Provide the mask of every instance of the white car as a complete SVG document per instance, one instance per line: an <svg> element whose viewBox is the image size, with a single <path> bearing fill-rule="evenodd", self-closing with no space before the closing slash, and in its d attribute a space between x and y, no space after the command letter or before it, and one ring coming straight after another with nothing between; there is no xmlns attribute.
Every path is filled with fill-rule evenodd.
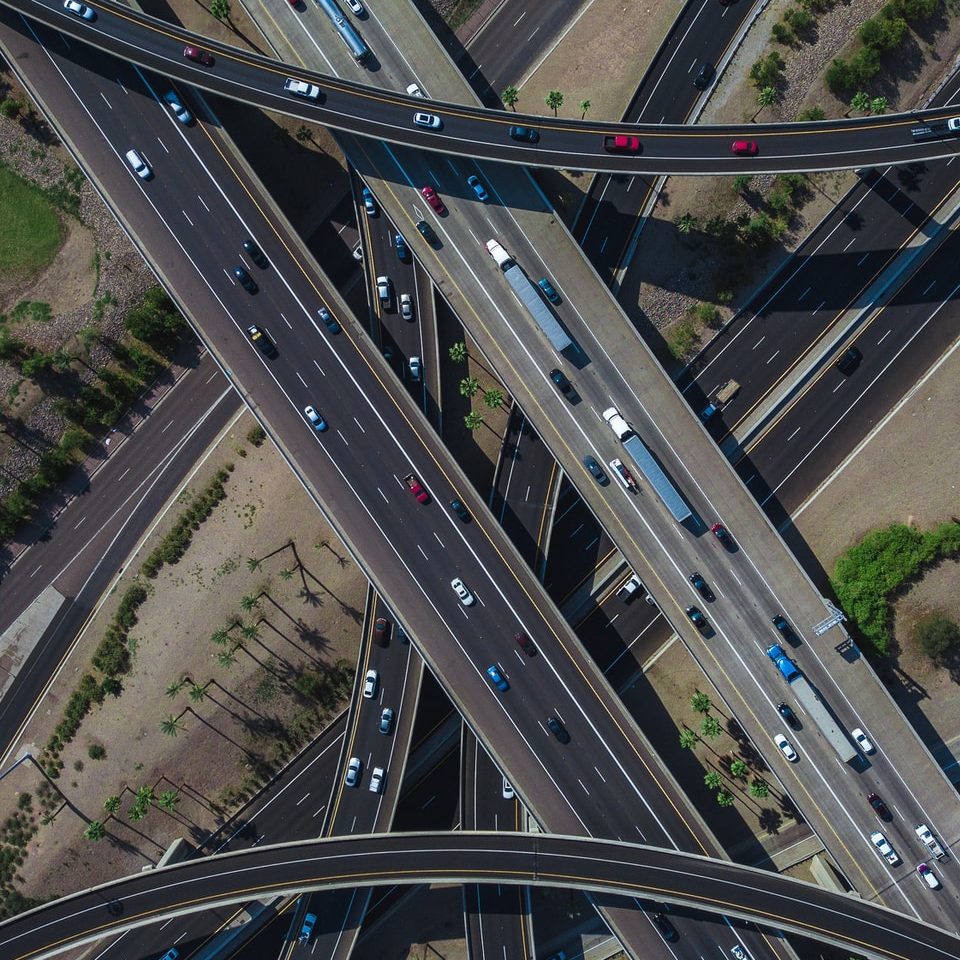
<svg viewBox="0 0 960 960"><path fill-rule="evenodd" d="M399 303L401 317L406 320L411 321L413 320L413 314L412 299L409 293L400 294Z"/></svg>
<svg viewBox="0 0 960 960"><path fill-rule="evenodd" d="M94 10L86 5L75 0L64 0L63 7L66 11L88 21L92 21L96 15Z"/></svg>
<svg viewBox="0 0 960 960"><path fill-rule="evenodd" d="M422 367L420 358L416 356L410 358L408 362L410 377L413 382L420 382L422 371Z"/></svg>
<svg viewBox="0 0 960 960"><path fill-rule="evenodd" d="M328 430L328 426L325 420L316 410L313 406L308 405L304 408L304 412L307 418L316 431L321 432Z"/></svg>
<svg viewBox="0 0 960 960"><path fill-rule="evenodd" d="M362 263L363 257L363 252L362 245L359 241L354 247L352 253L353 258L357 261Z"/></svg>
<svg viewBox="0 0 960 960"><path fill-rule="evenodd" d="M374 698L378 689L379 676L376 670L371 669L366 673L363 690L363 697L369 699Z"/></svg>
<svg viewBox="0 0 960 960"><path fill-rule="evenodd" d="M346 0L346 4L355 15L361 16L365 13L364 8L360 0Z"/></svg>
<svg viewBox="0 0 960 960"><path fill-rule="evenodd" d="M870 840L884 859L892 865L896 865L900 863L900 859L897 853L883 834L879 832L875 832L870 835Z"/></svg>
<svg viewBox="0 0 960 960"><path fill-rule="evenodd" d="M369 788L370 792L379 793L382 791L384 771L382 767L375 767L372 773Z"/></svg>
<svg viewBox="0 0 960 960"><path fill-rule="evenodd" d="M376 284L377 294L381 304L385 306L389 304L392 298L392 283L388 276L383 275L376 278Z"/></svg>
<svg viewBox="0 0 960 960"><path fill-rule="evenodd" d="M125 157L128 164L137 176L143 180L148 180L152 177L153 173L151 168L140 153L136 149L131 149L126 152Z"/></svg>
<svg viewBox="0 0 960 960"><path fill-rule="evenodd" d="M782 734L777 734L773 737L774 742L781 751L787 760L795 763L798 759L798 755L789 740Z"/></svg>
<svg viewBox="0 0 960 960"><path fill-rule="evenodd" d="M457 595L463 605L468 606L474 604L474 597L460 578L455 578L450 582L452 588Z"/></svg>
<svg viewBox="0 0 960 960"><path fill-rule="evenodd" d="M515 795L514 789L511 783L503 776L502 793L502 797L507 800L513 799Z"/></svg>
<svg viewBox="0 0 960 960"><path fill-rule="evenodd" d="M284 83L284 89L288 94L302 98L315 101L319 99L320 89L318 85L309 83L305 81L287 78Z"/></svg>
<svg viewBox="0 0 960 960"><path fill-rule="evenodd" d="M362 761L356 757L352 757L349 761L345 776L345 785L349 787L354 787L358 786L362 769Z"/></svg>
<svg viewBox="0 0 960 960"><path fill-rule="evenodd" d="M407 86L406 91L408 95L423 98L424 94L420 87L419 87L417 83L412 83Z"/></svg>
<svg viewBox="0 0 960 960"><path fill-rule="evenodd" d="M856 727L851 734L856 743L864 754L872 754L875 748L872 743L867 737L862 729Z"/></svg>
<svg viewBox="0 0 960 960"><path fill-rule="evenodd" d="M960 132L960 117L956 117L948 120L947 125L948 129L952 132Z"/></svg>
<svg viewBox="0 0 960 960"><path fill-rule="evenodd" d="M930 889L939 889L941 885L939 879L926 862L921 862L916 868L916 873L920 876Z"/></svg>
<svg viewBox="0 0 960 960"><path fill-rule="evenodd" d="M414 114L413 121L415 125L439 130L442 126L442 122L439 116L432 114L419 112Z"/></svg>

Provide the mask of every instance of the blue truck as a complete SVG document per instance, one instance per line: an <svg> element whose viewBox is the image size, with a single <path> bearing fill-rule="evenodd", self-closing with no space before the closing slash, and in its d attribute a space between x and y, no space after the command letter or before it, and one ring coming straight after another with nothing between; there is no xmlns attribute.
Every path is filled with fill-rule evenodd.
<svg viewBox="0 0 960 960"><path fill-rule="evenodd" d="M773 644L767 648L766 653L790 687L798 702L811 718L843 762L849 762L859 755L847 735L838 725L816 692L796 665L787 655L779 644Z"/></svg>

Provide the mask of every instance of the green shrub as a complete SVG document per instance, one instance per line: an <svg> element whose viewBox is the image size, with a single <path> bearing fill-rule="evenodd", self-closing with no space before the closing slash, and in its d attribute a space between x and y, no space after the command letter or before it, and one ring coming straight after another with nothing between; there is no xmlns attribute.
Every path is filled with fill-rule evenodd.
<svg viewBox="0 0 960 960"><path fill-rule="evenodd" d="M842 608L856 624L861 634L876 652L885 655L889 652L889 597L936 560L960 554L960 523L943 523L929 532L922 532L900 523L872 532L838 559L831 582Z"/></svg>
<svg viewBox="0 0 960 960"><path fill-rule="evenodd" d="M900 44L907 29L907 24L905 20L899 17L889 15L885 7L880 13L864 22L858 30L858 37L865 46L881 52L895 48Z"/></svg>
<svg viewBox="0 0 960 960"><path fill-rule="evenodd" d="M771 29L771 38L776 42L786 46L792 46L795 41L795 36L789 25L785 23L779 22L773 25Z"/></svg>
<svg viewBox="0 0 960 960"><path fill-rule="evenodd" d="M952 658L960 645L960 626L948 617L938 613L933 613L921 619L916 625L913 632L913 640L927 657L935 663L942 663Z"/></svg>
<svg viewBox="0 0 960 960"><path fill-rule="evenodd" d="M685 317L676 323L668 335L667 342L668 348L674 357L681 359L689 353L699 341L699 332L696 325L691 318Z"/></svg>
<svg viewBox="0 0 960 960"><path fill-rule="evenodd" d="M90 759L97 760L104 759L106 756L106 750L103 745L95 743L90 745L88 749L88 755Z"/></svg>
<svg viewBox="0 0 960 960"><path fill-rule="evenodd" d="M842 58L836 58L831 63L825 75L825 82L830 92L839 97L854 87L853 73L849 63Z"/></svg>
<svg viewBox="0 0 960 960"><path fill-rule="evenodd" d="M258 447L263 443L266 438L266 434L262 426L258 423L251 427L246 436L247 441L253 446Z"/></svg>
<svg viewBox="0 0 960 960"><path fill-rule="evenodd" d="M782 56L776 51L771 51L767 57L757 60L750 69L749 76L758 90L767 87L776 87L785 66L785 62Z"/></svg>
<svg viewBox="0 0 960 960"><path fill-rule="evenodd" d="M807 10L801 7L794 7L789 9L784 13L783 18L792 28L799 35L805 33L813 25L814 19L811 13Z"/></svg>

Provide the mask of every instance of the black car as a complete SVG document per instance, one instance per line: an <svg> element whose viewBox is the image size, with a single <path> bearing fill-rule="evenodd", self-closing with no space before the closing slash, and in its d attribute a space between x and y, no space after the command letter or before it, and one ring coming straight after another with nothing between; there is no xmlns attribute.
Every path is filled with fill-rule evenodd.
<svg viewBox="0 0 960 960"><path fill-rule="evenodd" d="M259 288L243 265L234 266L232 273L235 278L245 290L252 294L257 293Z"/></svg>
<svg viewBox="0 0 960 960"><path fill-rule="evenodd" d="M715 601L716 597L703 577L697 570L688 577L695 588L707 602L711 602Z"/></svg>
<svg viewBox="0 0 960 960"><path fill-rule="evenodd" d="M566 744L570 742L570 736L559 719L550 715L547 719L547 726L560 743Z"/></svg>
<svg viewBox="0 0 960 960"><path fill-rule="evenodd" d="M449 504L452 511L465 523L470 522L470 514L460 500L454 499Z"/></svg>
<svg viewBox="0 0 960 960"><path fill-rule="evenodd" d="M862 359L862 353L858 348L851 346L844 353L837 361L835 365L838 370L846 376L851 375L856 369Z"/></svg>
<svg viewBox="0 0 960 960"><path fill-rule="evenodd" d="M678 938L678 934L676 929L670 921L663 913L657 912L652 915L651 918L664 940L668 942L675 942Z"/></svg>
<svg viewBox="0 0 960 960"><path fill-rule="evenodd" d="M243 247L254 264L263 269L269 267L269 262L257 244L252 239L248 239L243 242Z"/></svg>
<svg viewBox="0 0 960 960"><path fill-rule="evenodd" d="M802 728L797 716L791 707L786 702L780 702L777 706L778 711L792 729L798 730Z"/></svg>
<svg viewBox="0 0 960 960"><path fill-rule="evenodd" d="M686 613L698 630L703 632L707 629L708 625L707 621L705 617L698 607L691 605L684 609Z"/></svg>
<svg viewBox="0 0 960 960"><path fill-rule="evenodd" d="M508 132L510 137L515 140L533 143L537 143L540 138L538 131L532 128L520 126L511 126Z"/></svg>
<svg viewBox="0 0 960 960"><path fill-rule="evenodd" d="M269 358L273 358L278 355L278 351L274 342L264 329L255 324L251 324L247 329L248 336L251 341L263 354Z"/></svg>
<svg viewBox="0 0 960 960"><path fill-rule="evenodd" d="M889 810L877 794L873 793L868 795L868 801L880 818L885 821L891 821L892 817Z"/></svg>
<svg viewBox="0 0 960 960"><path fill-rule="evenodd" d="M601 487L606 485L610 482L607 477L593 456L587 456L583 458L583 463Z"/></svg>
<svg viewBox="0 0 960 960"><path fill-rule="evenodd" d="M558 369L552 369L549 375L551 381L561 393L569 397L572 391L572 387L570 382L563 372Z"/></svg>
<svg viewBox="0 0 960 960"><path fill-rule="evenodd" d="M416 228L431 246L436 246L439 241L436 233L430 224L426 221L421 219L416 223Z"/></svg>
<svg viewBox="0 0 960 960"><path fill-rule="evenodd" d="M694 80L694 85L697 90L705 90L713 79L715 75L715 69L709 62L703 62Z"/></svg>

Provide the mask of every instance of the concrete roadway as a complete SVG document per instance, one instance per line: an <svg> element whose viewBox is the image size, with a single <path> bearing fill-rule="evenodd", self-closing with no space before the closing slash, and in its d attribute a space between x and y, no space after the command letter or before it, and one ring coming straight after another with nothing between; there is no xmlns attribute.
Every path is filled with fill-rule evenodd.
<svg viewBox="0 0 960 960"><path fill-rule="evenodd" d="M722 174L855 168L867 164L907 163L954 155L955 139L943 136L913 141L910 131L914 124L946 121L952 113L942 110L806 124L704 126L652 125L631 127L643 138L643 149L637 154L605 153L602 137L624 126L581 122L437 103L432 108L443 118L442 128L430 130L412 125L412 113L425 105L422 101L306 71L296 71L322 88L317 104L283 94L283 74L274 61L232 48L138 14L113 0L100 0L97 19L89 23L67 13L56 0L2 0L7 5L62 32L174 79L300 119L387 142L430 151L519 164L634 174ZM185 44L204 46L216 53L217 65L212 70L186 60L180 55ZM514 123L536 127L542 134L537 145L512 140L505 131ZM730 142L739 138L753 138L761 147L755 156L732 156Z"/></svg>
<svg viewBox="0 0 960 960"><path fill-rule="evenodd" d="M892 960L925 957L929 960L960 959L960 936L853 896L828 891L816 885L729 862L618 842L518 833L444 833L440 834L395 834L285 844L183 863L135 875L28 911L0 924L0 949L9 960L41 960L108 934L151 924L170 915L299 890L326 889L341 886L484 881L539 886L579 887L598 893L653 899L763 923L857 953Z"/></svg>
<svg viewBox="0 0 960 960"><path fill-rule="evenodd" d="M32 545L6 574L0 586L0 622L4 628L51 583L70 600L22 666L14 682L0 702L0 745L8 760L26 720L39 703L92 609L164 504L178 491L186 473L239 410L239 399L208 355L204 355L128 438L118 446L89 482L89 489L71 502L58 518L48 537ZM0 33L6 41L12 37L0 20Z"/></svg>

